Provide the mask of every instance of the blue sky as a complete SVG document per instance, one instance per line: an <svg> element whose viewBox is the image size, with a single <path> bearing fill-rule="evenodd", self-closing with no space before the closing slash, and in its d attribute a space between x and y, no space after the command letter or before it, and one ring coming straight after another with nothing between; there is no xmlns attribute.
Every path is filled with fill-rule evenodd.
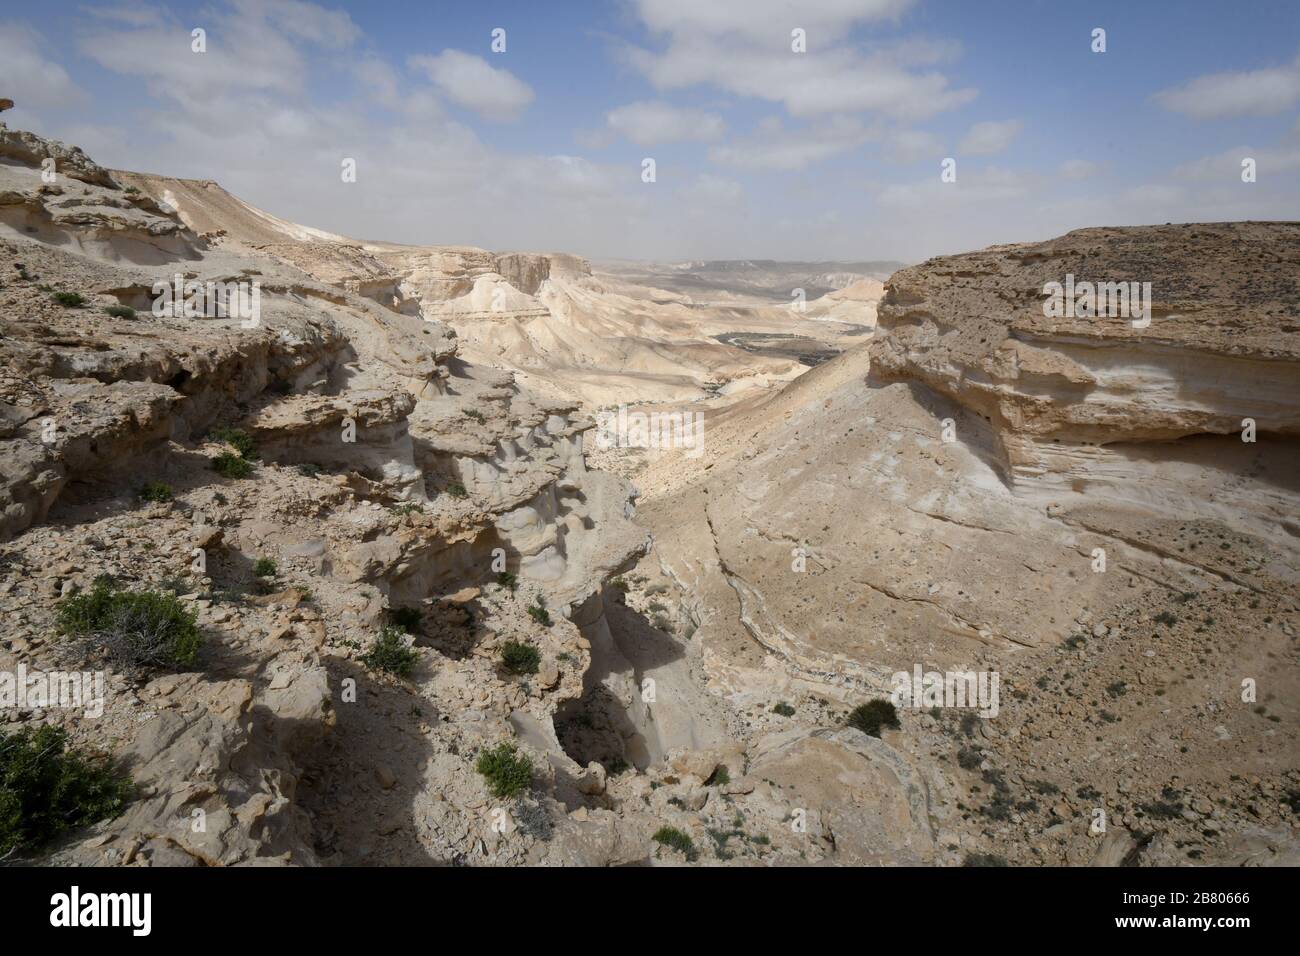
<svg viewBox="0 0 1300 956"><path fill-rule="evenodd" d="M18 102L7 122L80 145L104 165L214 180L275 215L356 237L635 258L915 259L994 243L1045 238L1080 226L1246 218L1300 218L1300 4L1289 2L1076 3L999 0L625 0L603 3L309 3L304 0L246 0L124 5L48 0L40 4L0 3L0 94ZM1256 159L1257 182L1241 182L1240 162ZM957 182L940 182L943 159L956 159ZM191 29L207 31L206 53L191 51ZM806 53L789 49L795 27L807 31ZM1106 29L1106 53L1091 51L1093 28ZM356 182L341 181L343 159L356 159ZM491 50L494 28L506 30L506 52ZM655 159L656 181L642 182L642 161Z"/></svg>

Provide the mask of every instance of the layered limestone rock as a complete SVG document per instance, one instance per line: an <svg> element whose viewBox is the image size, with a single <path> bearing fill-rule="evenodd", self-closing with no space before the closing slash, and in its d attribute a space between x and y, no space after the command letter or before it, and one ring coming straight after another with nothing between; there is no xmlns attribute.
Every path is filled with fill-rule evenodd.
<svg viewBox="0 0 1300 956"><path fill-rule="evenodd" d="M655 549L641 568L664 589L657 601L693 629L696 659L714 687L745 707L787 699L795 710L889 694L898 671L1000 672L1001 714L958 728L953 710L903 712L903 731L890 741L915 768L934 766L927 754L950 754L930 784L938 843L1034 861L1082 862L1092 858L1087 817L1098 806L1130 828L1166 828L1201 860L1233 858L1229 834L1247 832L1254 815L1213 809L1247 802L1275 820L1290 817L1275 797L1292 786L1294 667L1281 674L1270 660L1295 660L1300 452L1295 269L1300 231L1294 224L1243 223L1080 231L1050 242L989 249L901 270L887 284L875 340L805 374L774 397L743 402L706 420L704 456L665 454L635 475L643 495L637 516L655 531ZM1044 284L1077 280L1151 282L1152 321L1044 316ZM1268 681L1274 696L1262 707L1241 696L1244 679ZM1175 823L1157 823L1162 789L1186 801ZM1037 797L1016 796L1016 779L1044 783ZM954 798L979 812L954 815Z"/></svg>
<svg viewBox="0 0 1300 956"><path fill-rule="evenodd" d="M1049 242L993 248L902 270L893 276L879 312L883 336L873 351L872 381L917 381L986 421L997 469L1020 494L1067 512L1076 501L1089 512L1079 520L1096 527L1095 501L1123 512L1135 508L1170 522L1194 518L1215 522L1230 513L1234 524L1287 553L1296 533L1294 484L1282 476L1295 470L1300 430L1300 291L1293 276L1300 261L1300 225L1292 223L1224 223L1076 231ZM1043 288L1070 282L1149 284L1144 314L1088 316L1081 294L1074 310L1055 318ZM1259 475L1247 492L1232 475ZM1165 546L1126 535L1133 546Z"/></svg>
<svg viewBox="0 0 1300 956"><path fill-rule="evenodd" d="M1300 225L1292 223L1222 223L1118 229L1083 229L1048 242L999 247L912 266L893 275L879 311L882 336L874 352L872 372L875 381L918 380L988 419L1003 450L1008 475L1085 477L1092 448L1183 439L1200 435L1241 437L1244 418L1254 420L1257 431L1286 436L1300 434L1300 303L1294 275L1300 263ZM1082 290L1069 313L1055 317L1045 289L1068 281L1082 289L1082 283L1149 286L1149 298L1123 315L1088 315Z"/></svg>

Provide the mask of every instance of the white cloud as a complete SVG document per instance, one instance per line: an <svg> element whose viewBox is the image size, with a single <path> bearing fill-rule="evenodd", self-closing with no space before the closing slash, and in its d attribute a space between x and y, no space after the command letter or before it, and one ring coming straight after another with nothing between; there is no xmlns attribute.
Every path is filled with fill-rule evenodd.
<svg viewBox="0 0 1300 956"><path fill-rule="evenodd" d="M240 16L258 19L264 18L273 23L287 34L332 49L341 49L349 46L362 35L346 11L328 10L305 0L230 0Z"/></svg>
<svg viewBox="0 0 1300 956"><path fill-rule="evenodd" d="M1290 109L1300 102L1300 57L1288 66L1241 72L1225 72L1198 77L1181 86L1158 91L1153 98L1167 109L1199 119L1206 119L1258 115L1270 115Z"/></svg>
<svg viewBox="0 0 1300 956"><path fill-rule="evenodd" d="M436 56L414 55L408 61L412 67L423 71L438 90L455 103L492 120L508 120L516 118L534 99L533 89L506 70L490 66L483 58L452 49L446 49Z"/></svg>
<svg viewBox="0 0 1300 956"><path fill-rule="evenodd" d="M942 73L917 69L955 56L958 47L950 42L911 39L876 47L865 53L845 42L845 33L859 22L899 16L910 4L904 0L825 0L815 3L774 0L729 0L704 3L697 0L640 0L636 7L643 20L666 43L661 51L631 46L624 51L627 59L661 91L702 85L782 104L793 117L872 111L902 120L917 121L969 102L977 95L974 89L952 89ZM808 52L792 53L790 32L795 26L807 30Z"/></svg>
<svg viewBox="0 0 1300 956"><path fill-rule="evenodd" d="M738 182L706 173L698 175L694 180L678 190L678 194L691 206L727 206L737 204L743 197L743 188Z"/></svg>
<svg viewBox="0 0 1300 956"><path fill-rule="evenodd" d="M715 141L722 136L725 126L721 117L716 114L694 109L678 108L662 101L643 101L620 106L607 114L607 124L612 130L640 146L685 141Z"/></svg>
<svg viewBox="0 0 1300 956"><path fill-rule="evenodd" d="M1099 173L1102 169L1101 165L1087 160L1077 159L1071 159L1063 162L1059 168L1059 175L1066 180L1079 181L1091 178Z"/></svg>
<svg viewBox="0 0 1300 956"><path fill-rule="evenodd" d="M403 101L399 92L399 77L387 62L376 57L366 57L355 64L352 68L353 74L374 101L388 109L398 109Z"/></svg>
<svg viewBox="0 0 1300 956"><path fill-rule="evenodd" d="M109 71L144 78L151 95L177 101L196 116L215 111L232 99L256 94L265 98L247 106L267 110L274 97L295 97L305 92L308 72L306 56L314 45L334 51L352 34L338 17L312 18L303 12L303 24L291 30L284 25L291 9L275 3L261 5L242 0L233 0L227 9L209 10L202 19L207 35L206 53L193 52L189 25L162 13L142 21L143 27L115 15L113 25L94 25L77 44L83 54Z"/></svg>
<svg viewBox="0 0 1300 956"><path fill-rule="evenodd" d="M807 32L810 49L816 48L822 38L837 38L853 24L872 20L895 19L913 4L914 0L637 0L636 6L642 20L654 31L681 33L743 33L760 40L778 33L787 45L791 29L798 27Z"/></svg>
<svg viewBox="0 0 1300 956"><path fill-rule="evenodd" d="M1255 159L1257 180L1273 174L1300 170L1300 144L1278 149L1259 149L1243 145L1175 167L1174 175L1180 179L1234 183L1241 181L1242 161L1247 158Z"/></svg>
<svg viewBox="0 0 1300 956"><path fill-rule="evenodd" d="M188 24L166 19L88 18L83 25L85 52L120 77L113 89L130 98L131 112L112 126L53 118L41 132L87 146L94 160L114 168L145 169L188 178L215 179L236 196L286 219L345 235L412 243L474 245L497 249L561 249L590 254L616 249L629 256L705 255L753 232L738 225L736 214L694 218L704 208L736 210L738 184L688 169L654 187L641 182L639 164L594 162L583 157L497 149L484 143L470 127L439 107L442 96L420 70L394 70L378 58L354 48L341 55L316 39L329 37L319 29L290 33L271 19L245 22L231 4L218 2L207 14L208 54L191 54ZM318 89L312 81L327 70L355 82ZM357 160L357 182L342 183L339 163L345 156ZM65 47L60 54L71 60L84 54L76 47Z"/></svg>
<svg viewBox="0 0 1300 956"><path fill-rule="evenodd" d="M662 54L632 48L627 55L658 89L669 90L708 84L738 95L749 96L783 104L791 115L802 118L831 113L873 111L904 120L921 120L972 101L976 94L973 89L950 89L946 78L937 72L915 73L898 64L891 54L880 53L865 57L848 48L833 48L817 54L794 54L785 49L769 49L737 43L731 39L693 36L678 39Z"/></svg>
<svg viewBox="0 0 1300 956"><path fill-rule="evenodd" d="M1122 201L1140 208L1161 207L1170 207L1186 197L1184 189L1180 186L1164 183L1144 183L1126 189L1122 194Z"/></svg>
<svg viewBox="0 0 1300 956"><path fill-rule="evenodd" d="M1004 121L987 121L974 124L959 145L960 154L991 155L1004 151L1023 128L1023 124L1018 119Z"/></svg>
<svg viewBox="0 0 1300 956"><path fill-rule="evenodd" d="M84 6L80 7L80 12L98 19L128 24L137 27L162 23L167 19L165 12L155 7L151 7L141 3L132 5L104 6L98 7Z"/></svg>
<svg viewBox="0 0 1300 956"><path fill-rule="evenodd" d="M859 146L875 135L854 118L836 117L817 125L797 130L788 130L778 117L769 117L760 124L755 134L740 140L710 148L708 158L716 164L749 169L796 170Z"/></svg>
<svg viewBox="0 0 1300 956"><path fill-rule="evenodd" d="M57 108L76 104L84 99L84 95L63 67L45 58L38 50L46 46L46 41L40 34L23 24L12 22L0 23L0 89L6 97L15 101L16 108Z"/></svg>
<svg viewBox="0 0 1300 956"><path fill-rule="evenodd" d="M942 156L943 142L937 135L926 131L911 129L904 129L887 134L884 138L884 152L892 161L905 164L919 161L926 158L937 158Z"/></svg>
<svg viewBox="0 0 1300 956"><path fill-rule="evenodd" d="M962 172L959 164L957 180L953 182L941 182L938 164L932 177L915 183L887 185L878 192L877 199L881 206L899 209L941 209L945 207L975 205L1020 200L1040 184L1039 177L1034 174L992 167L972 172Z"/></svg>

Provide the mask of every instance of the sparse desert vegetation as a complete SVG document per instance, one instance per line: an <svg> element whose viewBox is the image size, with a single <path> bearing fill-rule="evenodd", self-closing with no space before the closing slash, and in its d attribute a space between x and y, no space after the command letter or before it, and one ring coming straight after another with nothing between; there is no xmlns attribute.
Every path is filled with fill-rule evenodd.
<svg viewBox="0 0 1300 956"><path fill-rule="evenodd" d="M89 591L64 598L57 607L60 632L92 649L103 652L110 660L126 669L157 668L178 670L196 667L202 640L195 613L170 592L122 589L109 578L99 578Z"/></svg>

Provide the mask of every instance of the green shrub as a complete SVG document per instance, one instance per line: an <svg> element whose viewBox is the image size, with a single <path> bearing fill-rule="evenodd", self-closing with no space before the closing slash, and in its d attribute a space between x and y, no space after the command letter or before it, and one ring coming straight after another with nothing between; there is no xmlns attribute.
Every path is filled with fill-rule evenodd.
<svg viewBox="0 0 1300 956"><path fill-rule="evenodd" d="M125 193L133 195L139 193L138 188L133 186L127 186L124 190Z"/></svg>
<svg viewBox="0 0 1300 956"><path fill-rule="evenodd" d="M539 595L536 604L527 608L527 612L532 619L544 627L550 627L552 623L548 611L545 606L544 598Z"/></svg>
<svg viewBox="0 0 1300 956"><path fill-rule="evenodd" d="M62 599L57 606L57 617L61 633L82 639L106 652L110 658L128 670L154 667L181 670L196 666L202 639L196 621L196 612L188 608L172 593L149 591L121 591L107 578L96 579L91 591Z"/></svg>
<svg viewBox="0 0 1300 956"><path fill-rule="evenodd" d="M517 587L517 578L515 574L507 571L497 573L497 583L499 586L513 590Z"/></svg>
<svg viewBox="0 0 1300 956"><path fill-rule="evenodd" d="M529 756L518 754L516 745L509 741L503 741L495 747L481 751L476 762L476 769L486 780L493 797L508 798L520 795L530 787L533 768Z"/></svg>
<svg viewBox="0 0 1300 956"><path fill-rule="evenodd" d="M468 497L468 492L462 483L452 483L447 489L448 494L457 499L463 499Z"/></svg>
<svg viewBox="0 0 1300 956"><path fill-rule="evenodd" d="M140 489L139 496L142 500L150 502L166 502L173 500L173 489L164 482L148 482Z"/></svg>
<svg viewBox="0 0 1300 956"><path fill-rule="evenodd" d="M260 557L255 562L253 566L253 571L254 575L260 578L265 578L274 577L277 573L277 566L275 561L266 557Z"/></svg>
<svg viewBox="0 0 1300 956"><path fill-rule="evenodd" d="M297 471L305 477L316 477L322 473L323 469L319 464L313 463L304 463L297 466Z"/></svg>
<svg viewBox="0 0 1300 956"><path fill-rule="evenodd" d="M212 430L209 434L210 440L226 443L235 449L242 458L249 459L257 459L257 455L253 438L245 430L229 427L221 427Z"/></svg>
<svg viewBox="0 0 1300 956"><path fill-rule="evenodd" d="M253 473L254 467L247 459L224 451L213 460L213 469L224 478L233 479L243 479L248 477Z"/></svg>
<svg viewBox="0 0 1300 956"><path fill-rule="evenodd" d="M689 835L674 827L664 825L653 834L652 839L659 844L675 849L683 853L688 861L692 861L697 857L693 842Z"/></svg>
<svg viewBox="0 0 1300 956"><path fill-rule="evenodd" d="M728 769L725 765L719 764L705 785L711 786L722 786L728 784L731 780Z"/></svg>
<svg viewBox="0 0 1300 956"><path fill-rule="evenodd" d="M389 618L393 625L408 633L417 633L420 628L423 616L421 611L414 607L399 607L390 609Z"/></svg>
<svg viewBox="0 0 1300 956"><path fill-rule="evenodd" d="M116 318L133 319L137 316L135 311L132 307L118 306L110 306L105 309L106 314Z"/></svg>
<svg viewBox="0 0 1300 956"><path fill-rule="evenodd" d="M1008 865L1006 860L1002 857L994 854L974 853L967 854L963 863L963 867L1005 867Z"/></svg>
<svg viewBox="0 0 1300 956"><path fill-rule="evenodd" d="M772 712L784 717L789 717L794 715L796 711L794 707L785 702L780 702L772 708Z"/></svg>
<svg viewBox="0 0 1300 956"><path fill-rule="evenodd" d="M502 660L507 670L515 674L535 674L538 670L541 658L540 651L532 644L510 640L504 644L502 650Z"/></svg>
<svg viewBox="0 0 1300 956"><path fill-rule="evenodd" d="M85 304L86 301L84 297L77 293L61 292L53 292L52 297L56 302L65 307L72 308L78 308Z"/></svg>
<svg viewBox="0 0 1300 956"><path fill-rule="evenodd" d="M878 699L856 707L851 713L848 719L848 725L872 736L879 737L882 729L887 727L896 728L900 726L894 704L888 700Z"/></svg>
<svg viewBox="0 0 1300 956"><path fill-rule="evenodd" d="M25 727L12 734L0 730L0 861L10 854L30 854L61 834L119 815L129 794L129 779L101 761L95 761L67 748L66 732L48 725L37 728Z"/></svg>
<svg viewBox="0 0 1300 956"><path fill-rule="evenodd" d="M464 416L473 420L480 424L485 423L485 417L481 411L470 409L463 411Z"/></svg>
<svg viewBox="0 0 1300 956"><path fill-rule="evenodd" d="M381 629L379 637L368 652L360 658L371 669L386 672L404 678L409 676L417 659L416 653L408 646L401 631L394 627L386 626Z"/></svg>

